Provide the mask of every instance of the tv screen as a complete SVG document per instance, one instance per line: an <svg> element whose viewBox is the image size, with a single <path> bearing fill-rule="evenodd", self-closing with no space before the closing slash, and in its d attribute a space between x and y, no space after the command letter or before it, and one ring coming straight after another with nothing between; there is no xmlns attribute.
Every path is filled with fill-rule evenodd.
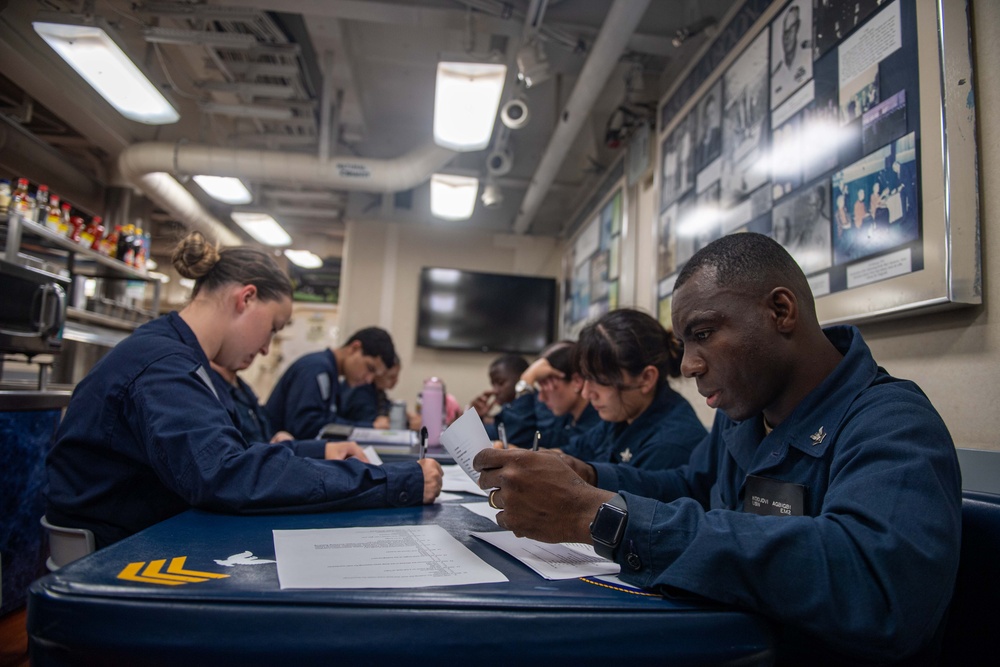
<svg viewBox="0 0 1000 667"><path fill-rule="evenodd" d="M556 316L557 288L555 279L549 278L471 272L452 269L424 267L421 271L419 293L417 344L424 347L489 352L537 353L554 340Z"/></svg>

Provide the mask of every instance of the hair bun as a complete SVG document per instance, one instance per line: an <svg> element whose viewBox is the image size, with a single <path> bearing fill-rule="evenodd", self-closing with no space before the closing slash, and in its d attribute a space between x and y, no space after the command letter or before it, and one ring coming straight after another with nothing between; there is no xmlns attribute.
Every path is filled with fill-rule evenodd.
<svg viewBox="0 0 1000 667"><path fill-rule="evenodd" d="M195 279L201 278L209 272L221 258L218 248L209 242L201 232L195 231L189 234L179 242L172 255L171 259L174 267L180 275L186 278Z"/></svg>

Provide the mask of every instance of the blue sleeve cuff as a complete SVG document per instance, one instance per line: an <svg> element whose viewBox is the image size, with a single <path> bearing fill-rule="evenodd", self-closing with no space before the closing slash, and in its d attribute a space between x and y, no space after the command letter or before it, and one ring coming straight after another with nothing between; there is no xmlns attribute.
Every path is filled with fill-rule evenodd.
<svg viewBox="0 0 1000 667"><path fill-rule="evenodd" d="M620 481L617 472L617 464L591 462L590 465L595 469L597 476L597 481L596 486L604 490L618 492L620 488Z"/></svg>
<svg viewBox="0 0 1000 667"><path fill-rule="evenodd" d="M326 440L295 440L288 443L283 443L288 445L297 456L305 458L325 459L325 452Z"/></svg>
<svg viewBox="0 0 1000 667"><path fill-rule="evenodd" d="M424 480L422 468L415 462L392 462L381 466L385 473L387 486L386 491L386 505L398 507L419 505L423 503Z"/></svg>

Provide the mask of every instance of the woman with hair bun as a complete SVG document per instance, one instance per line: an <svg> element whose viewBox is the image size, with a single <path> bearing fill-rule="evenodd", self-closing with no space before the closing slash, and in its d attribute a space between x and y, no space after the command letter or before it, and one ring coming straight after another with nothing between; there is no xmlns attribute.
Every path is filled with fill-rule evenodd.
<svg viewBox="0 0 1000 667"><path fill-rule="evenodd" d="M685 464L692 450L708 434L689 403L668 385L668 377L680 377L681 350L675 338L650 315L634 309L619 309L610 312L584 327L576 347L577 364L583 383L582 395L589 400L604 422L560 449L562 453L589 462L611 462L643 469L667 469Z"/></svg>
<svg viewBox="0 0 1000 667"><path fill-rule="evenodd" d="M441 466L432 460L371 466L365 463L360 449L355 443L318 443L322 450L311 454L327 458L307 458L290 446L248 443L232 421L209 375L209 361L234 371L247 366L257 354L266 354L273 335L286 325L291 315L292 283L268 253L247 247L218 249L196 231L180 241L171 258L180 275L196 280L190 304L140 327L102 359L76 387L46 462L49 479L47 518L53 524L92 530L100 548L192 507L221 512L317 511L411 505L432 502L441 489Z"/></svg>

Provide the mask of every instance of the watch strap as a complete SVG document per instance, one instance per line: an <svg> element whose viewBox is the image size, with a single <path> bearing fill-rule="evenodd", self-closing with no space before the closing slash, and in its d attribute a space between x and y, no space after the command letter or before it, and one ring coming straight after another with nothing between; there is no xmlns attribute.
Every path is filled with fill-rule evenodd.
<svg viewBox="0 0 1000 667"><path fill-rule="evenodd" d="M609 560L614 560L614 554L624 534L628 518L627 503L620 494L616 494L599 508L591 525L591 535L595 552L600 556ZM603 523L600 520L602 512L614 512L620 516L620 522L617 528L616 535L609 540L607 536L595 534L595 527Z"/></svg>

